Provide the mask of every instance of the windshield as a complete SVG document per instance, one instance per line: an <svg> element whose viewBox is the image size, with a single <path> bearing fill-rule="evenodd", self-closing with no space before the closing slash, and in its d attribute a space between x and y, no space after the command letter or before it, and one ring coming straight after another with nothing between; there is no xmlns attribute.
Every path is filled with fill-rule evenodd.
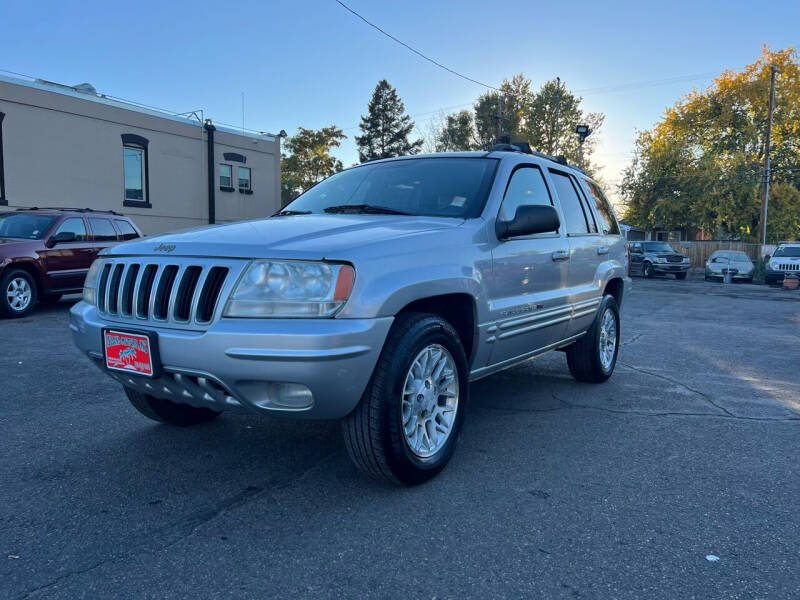
<svg viewBox="0 0 800 600"><path fill-rule="evenodd" d="M5 214L0 214L0 237L38 240L42 238L48 230L56 217L42 215L14 213L7 213Z"/></svg>
<svg viewBox="0 0 800 600"><path fill-rule="evenodd" d="M665 242L653 242L644 244L646 252L675 252L673 248L669 244Z"/></svg>
<svg viewBox="0 0 800 600"><path fill-rule="evenodd" d="M723 261L728 260L736 262L749 262L750 260L748 256L744 252L736 251L719 251L712 254L712 259L723 260Z"/></svg>
<svg viewBox="0 0 800 600"><path fill-rule="evenodd" d="M442 217L468 218L479 216L484 206L498 161L494 159L476 158L420 158L368 164L337 173L313 187L286 206L279 214L354 212L420 215Z"/></svg>
<svg viewBox="0 0 800 600"><path fill-rule="evenodd" d="M800 257L800 246L779 246L776 250L774 254L775 257Z"/></svg>

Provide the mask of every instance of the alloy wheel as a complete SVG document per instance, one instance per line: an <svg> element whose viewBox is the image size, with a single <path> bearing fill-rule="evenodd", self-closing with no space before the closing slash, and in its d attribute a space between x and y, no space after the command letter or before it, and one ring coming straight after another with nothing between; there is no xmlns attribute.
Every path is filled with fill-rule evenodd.
<svg viewBox="0 0 800 600"><path fill-rule="evenodd" d="M602 317L599 335L599 345L600 361L604 370L608 371L612 366L617 343L617 321L614 313L610 310L606 310Z"/></svg>
<svg viewBox="0 0 800 600"><path fill-rule="evenodd" d="M455 362L449 351L441 344L430 344L421 350L412 361L405 377L401 407L402 424L405 440L410 450L419 458L428 458L436 454L445 444L449 438L457 415L459 395L459 384Z"/></svg>
<svg viewBox="0 0 800 600"><path fill-rule="evenodd" d="M32 299L32 290L29 282L24 277L16 277L11 279L7 287L6 292L7 302L11 309L17 312L22 312L28 307Z"/></svg>

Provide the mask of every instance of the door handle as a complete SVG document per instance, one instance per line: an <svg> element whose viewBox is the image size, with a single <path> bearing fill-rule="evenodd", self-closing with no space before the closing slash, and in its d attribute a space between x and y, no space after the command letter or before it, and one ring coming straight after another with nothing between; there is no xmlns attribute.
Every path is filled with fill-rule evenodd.
<svg viewBox="0 0 800 600"><path fill-rule="evenodd" d="M551 257L553 261L561 261L569 259L569 250L558 250L551 253Z"/></svg>
<svg viewBox="0 0 800 600"><path fill-rule="evenodd" d="M607 246L602 246L597 248L597 254L600 255L608 254L609 252L609 247Z"/></svg>

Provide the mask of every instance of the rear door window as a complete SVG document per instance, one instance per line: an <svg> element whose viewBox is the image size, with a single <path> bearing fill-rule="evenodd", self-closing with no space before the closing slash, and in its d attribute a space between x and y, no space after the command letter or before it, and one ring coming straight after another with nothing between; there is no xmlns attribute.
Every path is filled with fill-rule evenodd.
<svg viewBox="0 0 800 600"><path fill-rule="evenodd" d="M616 221L614 217L613 210L609 202L598 185L591 181L585 180L589 193L590 198L594 203L599 222L598 224L602 233L608 235L619 235L619 229Z"/></svg>
<svg viewBox="0 0 800 600"><path fill-rule="evenodd" d="M581 199L574 183L568 174L551 169L550 173L553 180L556 192L560 202L565 222L567 235L579 235L597 231L593 218Z"/></svg>
<svg viewBox="0 0 800 600"><path fill-rule="evenodd" d="M115 220L114 222L121 235L121 240L127 240L139 238L140 236L129 222L122 220Z"/></svg>
<svg viewBox="0 0 800 600"><path fill-rule="evenodd" d="M101 218L90 218L89 220L91 229L94 236L94 241L98 242L107 241L117 241L117 233L109 219Z"/></svg>

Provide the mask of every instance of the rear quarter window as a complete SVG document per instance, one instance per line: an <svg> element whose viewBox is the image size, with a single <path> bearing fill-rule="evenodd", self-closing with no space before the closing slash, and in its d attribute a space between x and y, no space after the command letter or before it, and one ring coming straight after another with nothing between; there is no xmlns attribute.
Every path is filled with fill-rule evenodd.
<svg viewBox="0 0 800 600"><path fill-rule="evenodd" d="M610 203L598 185L591 181L586 180L589 195L595 206L597 215L599 220L598 224L602 233L609 235L619 235L620 231L617 223Z"/></svg>

